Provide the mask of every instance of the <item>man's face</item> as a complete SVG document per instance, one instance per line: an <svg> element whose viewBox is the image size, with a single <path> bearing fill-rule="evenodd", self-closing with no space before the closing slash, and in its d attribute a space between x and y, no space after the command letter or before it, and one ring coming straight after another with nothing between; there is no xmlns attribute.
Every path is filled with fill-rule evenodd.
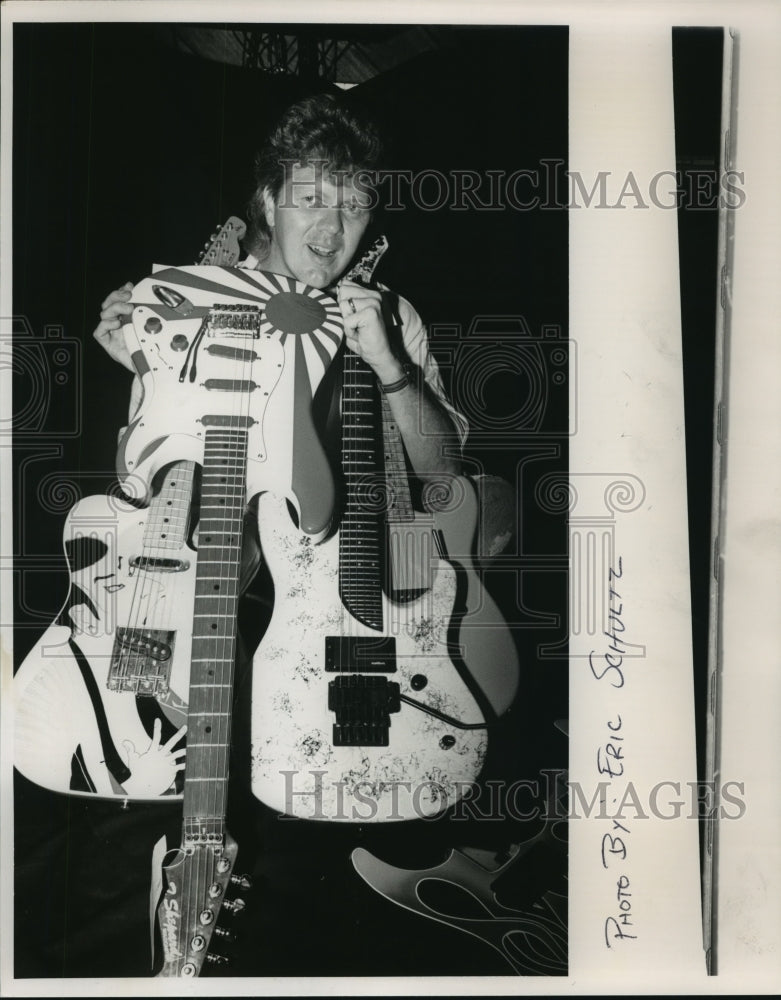
<svg viewBox="0 0 781 1000"><path fill-rule="evenodd" d="M264 192L266 218L272 233L270 253L263 261L264 269L292 277L317 288L325 288L337 280L351 262L370 219L369 192L354 183L354 178L329 173L320 163L288 167L285 183L276 198L268 191Z"/></svg>

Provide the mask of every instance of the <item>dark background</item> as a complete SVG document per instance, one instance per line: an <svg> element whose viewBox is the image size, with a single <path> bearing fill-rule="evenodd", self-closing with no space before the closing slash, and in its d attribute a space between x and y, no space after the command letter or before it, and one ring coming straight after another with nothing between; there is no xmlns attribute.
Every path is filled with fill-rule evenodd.
<svg viewBox="0 0 781 1000"><path fill-rule="evenodd" d="M15 660L18 665L62 607L69 585L61 538L66 511L78 498L113 488L116 432L125 422L130 378L91 339L101 302L111 289L149 274L152 263L192 263L218 222L243 211L251 186L251 156L270 124L291 101L330 84L215 62L176 50L170 25L16 25L14 29L14 180L15 446L14 450ZM470 469L501 475L518 495L518 531L485 579L514 628L523 670L520 698L493 734L485 779L534 778L567 765L566 528L563 512L541 508L534 491L548 476L566 475L567 407L553 387L549 356L531 342L546 328L565 339L568 331L567 211L420 211L410 206L381 220L392 246L377 276L410 299L431 327L433 348L456 403L471 417ZM499 849L535 834L540 824L513 821L355 826L285 822L246 795L246 699L238 698L231 827L242 851L238 867L254 872L255 887L231 970L242 975L506 974L510 968L484 943L397 908L372 892L351 869L349 851L361 844L392 863L419 868L443 860L449 847L467 844ZM372 77L345 98L372 111L391 138L392 164L407 169L535 170L544 159L567 167L567 29L439 26L438 46ZM42 791L15 774L16 868L15 972L18 977L148 975L147 906L151 849L164 827L176 834L177 809L92 802ZM717 211L679 211L696 697L705 709ZM718 169L721 30L677 29L673 33L677 159L681 169ZM566 851L554 846L537 850L498 887L502 901L526 909L543 899L566 917ZM478 353L499 358L510 343L528 365L493 365L478 403L461 375ZM357 41L380 42L388 28L352 26ZM513 416L532 389L541 391L541 409ZM699 761L704 762L704 711L697 717ZM309 30L326 38L344 30L324 25ZM560 643L561 659L540 654ZM522 316L526 333L512 338Z"/></svg>
<svg viewBox="0 0 781 1000"><path fill-rule="evenodd" d="M211 232L230 214L242 215L252 184L251 157L268 127L289 102L330 85L223 64L175 50L170 29L141 25L16 25L14 31L14 296L19 364L15 373L16 663L23 658L58 612L69 588L61 534L66 511L78 498L113 488L116 433L126 420L130 375L109 359L90 337L109 290L149 274L153 263L192 263ZM553 390L550 345L531 343L545 327L557 342L568 335L567 211L422 211L410 206L381 220L392 246L377 276L411 300L432 330L432 346L457 403L475 427L468 451L469 471L498 474L517 490L519 530L485 580L513 625L522 664L521 696L491 737L484 777L508 781L567 767L566 526L562 509L542 509L533 498L543 476L566 476L566 396ZM241 848L239 867L254 873L255 885L231 971L245 975L507 974L509 967L485 943L410 914L373 893L352 870L348 852L361 844L385 860L415 868L441 862L450 847L468 844L499 850L539 832L539 822L423 822L378 826L284 822L246 794L246 701L240 683L234 730L236 757L229 825ZM374 113L391 139L391 164L409 169L535 170L546 159L567 167L567 29L443 28L438 47L365 81L346 97ZM151 849L164 827L177 829L176 808L98 803L45 792L16 774L16 976L148 975L148 895ZM527 909L545 897L566 920L566 851L553 841L513 870L500 887L504 902ZM473 345L488 359L510 342L527 364L478 366L484 398L451 371L474 366ZM539 406L514 418L531 387L539 392ZM355 32L371 43L385 29L357 26ZM540 658L540 646L560 644L561 658Z"/></svg>

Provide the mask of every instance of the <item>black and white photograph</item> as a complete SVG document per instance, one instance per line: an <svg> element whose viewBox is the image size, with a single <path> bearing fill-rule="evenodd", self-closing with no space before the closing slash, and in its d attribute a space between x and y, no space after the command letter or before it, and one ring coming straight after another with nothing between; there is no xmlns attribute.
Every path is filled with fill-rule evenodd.
<svg viewBox="0 0 781 1000"><path fill-rule="evenodd" d="M759 614L766 659L740 648L748 578L758 576L757 608L772 609L773 514L773 395L755 390L779 352L756 294L778 295L763 277L778 249L779 200L755 144L779 103L778 72L762 77L779 12L763 4L706 8L607 4L493 6L481 14L436 2L381 15L360 4L226 5L222 16L197 3L3 4L2 179L2 834L0 967L5 995L226 994L590 992L605 979L613 992L741 992L753 967L752 992L768 992L777 973L778 808L773 803L775 617ZM742 493L755 475L760 434L767 478L756 514Z"/></svg>

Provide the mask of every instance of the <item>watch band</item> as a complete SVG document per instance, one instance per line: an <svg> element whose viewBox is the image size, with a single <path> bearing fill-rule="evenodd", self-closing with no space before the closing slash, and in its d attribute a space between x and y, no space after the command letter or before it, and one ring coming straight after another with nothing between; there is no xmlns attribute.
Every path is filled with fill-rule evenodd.
<svg viewBox="0 0 781 1000"><path fill-rule="evenodd" d="M410 384L413 379L412 365L407 364L403 364L403 374L401 378L389 384L384 384L378 380L379 387L384 394L390 394L402 390Z"/></svg>

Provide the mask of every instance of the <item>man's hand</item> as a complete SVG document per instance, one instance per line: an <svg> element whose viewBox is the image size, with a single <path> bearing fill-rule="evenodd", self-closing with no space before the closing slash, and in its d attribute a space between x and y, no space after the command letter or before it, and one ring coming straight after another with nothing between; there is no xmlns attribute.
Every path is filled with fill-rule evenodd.
<svg viewBox="0 0 781 1000"><path fill-rule="evenodd" d="M424 384L409 383L386 396L393 418L397 425L414 471L422 480L435 479L443 474L460 474L460 461L451 454L457 452L455 429L450 419ZM369 365L382 385L390 386L404 378L405 371L400 361L392 352L382 312L380 292L345 280L338 287L338 298L344 322L346 344Z"/></svg>
<svg viewBox="0 0 781 1000"><path fill-rule="evenodd" d="M135 370L121 330L125 317L129 317L132 313L134 307L130 302L133 286L132 282L126 282L121 288L111 292L102 304L100 316L101 321L95 330L93 336L112 358L131 371Z"/></svg>
<svg viewBox="0 0 781 1000"><path fill-rule="evenodd" d="M372 368L381 383L390 384L400 379L404 373L402 366L391 350L382 313L381 292L366 288L353 282L345 281L338 286L338 298L344 322L346 345Z"/></svg>

